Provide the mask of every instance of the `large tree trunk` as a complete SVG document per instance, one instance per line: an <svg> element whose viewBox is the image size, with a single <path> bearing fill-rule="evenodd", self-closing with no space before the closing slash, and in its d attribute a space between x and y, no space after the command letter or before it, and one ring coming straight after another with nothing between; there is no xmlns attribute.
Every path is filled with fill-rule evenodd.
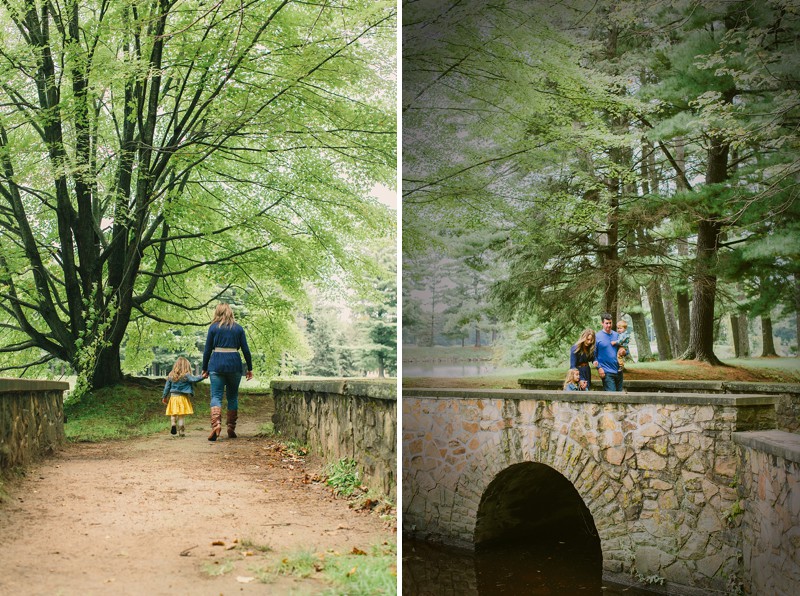
<svg viewBox="0 0 800 596"><path fill-rule="evenodd" d="M680 350L675 353L682 353L686 351L689 344L691 320L690 298L686 282L685 286L682 282L677 290L676 297L678 315L679 337ZM683 139L679 137L675 141L675 161L681 173L685 172L685 144ZM677 246L679 257L688 257L688 244L685 238L679 238ZM679 174L675 179L676 187L679 192L688 191L685 176Z"/></svg>
<svg viewBox="0 0 800 596"><path fill-rule="evenodd" d="M691 329L689 343L684 359L703 361L716 366L724 365L713 352L715 306L717 279L714 269L716 264L723 225L713 212L699 220L698 227L693 292L693 306L691 316ZM707 168L705 180L708 185L724 182L728 176L727 168L730 145L721 137L715 135L711 140L711 145L708 152ZM727 91L724 98L729 102L733 99L734 91Z"/></svg>
<svg viewBox="0 0 800 596"><path fill-rule="evenodd" d="M680 344L680 334L675 314L675 308L672 289L669 282L666 278L662 285L662 296L665 316L667 325L671 351L671 355L676 355L681 353Z"/></svg>
<svg viewBox="0 0 800 596"><path fill-rule="evenodd" d="M647 293L658 350L658 359L663 361L672 359L672 355L666 318L663 305L660 285L658 279L654 278L647 286Z"/></svg>
<svg viewBox="0 0 800 596"><path fill-rule="evenodd" d="M689 345L683 359L702 361L720 367L722 363L713 352L714 325L714 311L717 279L712 269L717 253L721 223L713 220L702 220L698 226L696 266L693 288L694 297L691 318L691 327Z"/></svg>
<svg viewBox="0 0 800 596"><path fill-rule="evenodd" d="M678 290L676 297L677 301L679 336L680 349L678 353L682 353L687 349L690 335L691 317L690 300L688 292L684 290Z"/></svg>
<svg viewBox="0 0 800 596"><path fill-rule="evenodd" d="M120 350L119 343L105 347L98 353L95 368L91 377L92 387L97 388L112 386L120 383L122 379L122 373L120 363Z"/></svg>
<svg viewBox="0 0 800 596"><path fill-rule="evenodd" d="M800 358L800 278L796 273L795 278L795 304L796 308L795 312L796 326L796 352L795 357Z"/></svg>
<svg viewBox="0 0 800 596"><path fill-rule="evenodd" d="M739 357L744 358L750 357L749 321L746 313L741 313L737 316L738 320L738 331L739 353Z"/></svg>
<svg viewBox="0 0 800 596"><path fill-rule="evenodd" d="M643 362L648 361L652 359L652 353L650 348L649 337L647 332L646 319L643 312L639 311L630 313L632 323L634 339L636 344L638 361Z"/></svg>
<svg viewBox="0 0 800 596"><path fill-rule="evenodd" d="M761 357L777 357L777 354L774 343L771 317L769 316L761 315L762 331L762 345L763 345Z"/></svg>
<svg viewBox="0 0 800 596"><path fill-rule="evenodd" d="M739 335L739 323L737 314L731 314L729 318L730 318L732 337L734 350L734 354L735 358L740 358L741 351Z"/></svg>

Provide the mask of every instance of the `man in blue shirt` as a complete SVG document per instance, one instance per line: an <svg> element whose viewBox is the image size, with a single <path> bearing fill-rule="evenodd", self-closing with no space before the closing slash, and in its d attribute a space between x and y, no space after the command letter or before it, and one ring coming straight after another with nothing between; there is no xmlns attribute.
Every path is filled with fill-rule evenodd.
<svg viewBox="0 0 800 596"><path fill-rule="evenodd" d="M604 391L623 391L623 373L619 368L616 343L612 346L612 342L618 342L619 338L618 333L612 330L612 315L604 312L601 316L602 329L596 333L595 354L594 365L597 369L602 381Z"/></svg>

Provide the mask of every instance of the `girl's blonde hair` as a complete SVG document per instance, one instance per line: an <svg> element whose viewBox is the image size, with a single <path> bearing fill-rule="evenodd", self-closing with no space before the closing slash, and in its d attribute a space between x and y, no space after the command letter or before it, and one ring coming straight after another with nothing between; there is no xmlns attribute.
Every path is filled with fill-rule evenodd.
<svg viewBox="0 0 800 596"><path fill-rule="evenodd" d="M576 368L572 368L568 370L564 383L563 388L566 390L568 384L574 382L576 376L578 377L577 381L578 385L580 383L579 374L579 370Z"/></svg>
<svg viewBox="0 0 800 596"><path fill-rule="evenodd" d="M168 376L168 380L175 382L180 380L191 373L191 363L184 357L179 357L176 361L171 371Z"/></svg>
<svg viewBox="0 0 800 596"><path fill-rule="evenodd" d="M231 327L235 324L235 320L233 312L229 304L225 303L219 303L216 307L211 324L218 323L220 327Z"/></svg>
<svg viewBox="0 0 800 596"><path fill-rule="evenodd" d="M595 345L596 338L594 330L590 328L585 328L575 345L576 347L576 352L582 352L587 355L590 355Z"/></svg>

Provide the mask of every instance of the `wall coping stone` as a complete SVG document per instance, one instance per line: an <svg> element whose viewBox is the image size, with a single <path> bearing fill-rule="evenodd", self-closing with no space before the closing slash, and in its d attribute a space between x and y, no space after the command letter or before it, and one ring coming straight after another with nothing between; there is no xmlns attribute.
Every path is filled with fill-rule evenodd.
<svg viewBox="0 0 800 596"><path fill-rule="evenodd" d="M397 401L397 385L396 380L364 379L342 378L338 379L300 380L275 380L270 383L271 388L286 391L301 391L327 393L364 397L393 401Z"/></svg>
<svg viewBox="0 0 800 596"><path fill-rule="evenodd" d="M790 462L800 463L800 434L792 433L776 430L761 431L733 432L732 436L735 443L756 450L780 457Z"/></svg>
<svg viewBox="0 0 800 596"><path fill-rule="evenodd" d="M650 389L679 392L691 390L713 391L731 393L787 394L800 394L800 384L790 383L722 381L690 380L641 380L625 380L624 384L627 389L632 390L639 389L643 390ZM563 381L527 378L521 377L518 382L523 389L526 385L533 385L544 388L557 390L563 387ZM599 379L595 378L592 391L602 391Z"/></svg>
<svg viewBox="0 0 800 596"><path fill-rule="evenodd" d="M710 395L694 393L660 393L640 392L636 393L620 392L578 392L534 390L476 389L403 388L403 397L410 397L432 399L492 399L537 400L582 403L628 403L698 405L743 406L774 405L777 401L777 397L770 395L748 394L714 394Z"/></svg>
<svg viewBox="0 0 800 596"><path fill-rule="evenodd" d="M65 391L69 389L69 383L60 381L22 379L16 378L0 378L0 394L5 393L10 393L36 391Z"/></svg>

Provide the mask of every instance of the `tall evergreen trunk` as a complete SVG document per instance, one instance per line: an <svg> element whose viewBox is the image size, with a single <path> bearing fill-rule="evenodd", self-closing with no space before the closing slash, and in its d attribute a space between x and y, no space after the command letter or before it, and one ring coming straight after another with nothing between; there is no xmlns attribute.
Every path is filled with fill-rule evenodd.
<svg viewBox="0 0 800 596"><path fill-rule="evenodd" d="M678 325L675 314L675 307L673 299L671 286L668 279L665 279L662 285L662 296L666 321L667 325L671 351L672 355L680 354L680 336Z"/></svg>
<svg viewBox="0 0 800 596"><path fill-rule="evenodd" d="M761 315L762 331L762 352L761 357L777 357L777 354L774 343L773 332L771 317L767 315Z"/></svg>
<svg viewBox="0 0 800 596"><path fill-rule="evenodd" d="M633 328L633 332L637 349L637 355L640 362L644 361L648 361L652 359L652 355L645 317L640 293L638 289L635 294L636 303L630 313Z"/></svg>
<svg viewBox="0 0 800 596"><path fill-rule="evenodd" d="M689 343L691 320L691 313L689 293L683 289L679 289L676 294L676 299L678 315L679 339L680 348L678 353L683 353L687 348Z"/></svg>
<svg viewBox="0 0 800 596"><path fill-rule="evenodd" d="M378 374L379 378L385 378L385 366L384 359L382 355L378 355Z"/></svg>
<svg viewBox="0 0 800 596"><path fill-rule="evenodd" d="M647 285L647 293L654 330L656 337L658 352L658 359L663 361L672 359L672 355L666 318L662 300L660 283L656 277Z"/></svg>
<svg viewBox="0 0 800 596"><path fill-rule="evenodd" d="M729 316L730 320L732 336L734 350L734 354L735 358L741 358L741 350L739 334L739 326L738 315L734 313Z"/></svg>
<svg viewBox="0 0 800 596"><path fill-rule="evenodd" d="M475 330L475 347L480 347L480 331L476 323Z"/></svg>
<svg viewBox="0 0 800 596"><path fill-rule="evenodd" d="M795 357L800 358L800 277L795 273L795 302L796 340L796 350Z"/></svg>
<svg viewBox="0 0 800 596"><path fill-rule="evenodd" d="M683 359L703 361L716 366L724 365L713 351L715 305L717 282L715 270L723 224L714 212L707 214L700 219L698 226L693 289L693 306L691 316L691 328L689 344ZM723 183L728 177L727 169L730 145L724 138L715 135L711 137L711 145L708 151L706 181L707 185ZM733 90L725 93L726 101L731 102L734 95Z"/></svg>
<svg viewBox="0 0 800 596"><path fill-rule="evenodd" d="M675 354L685 353L689 344L691 321L690 298L688 288L690 282L683 276L682 282L676 290L676 300L679 334L679 349ZM678 137L675 141L675 161L680 173L685 172L685 143L683 137ZM682 261L688 257L689 251L686 238L678 238L677 251ZM675 181L678 192L688 191L685 175L677 175Z"/></svg>
<svg viewBox="0 0 800 596"><path fill-rule="evenodd" d="M738 316L738 330L739 352L739 357L744 358L750 357L749 321L746 313L740 313Z"/></svg>

